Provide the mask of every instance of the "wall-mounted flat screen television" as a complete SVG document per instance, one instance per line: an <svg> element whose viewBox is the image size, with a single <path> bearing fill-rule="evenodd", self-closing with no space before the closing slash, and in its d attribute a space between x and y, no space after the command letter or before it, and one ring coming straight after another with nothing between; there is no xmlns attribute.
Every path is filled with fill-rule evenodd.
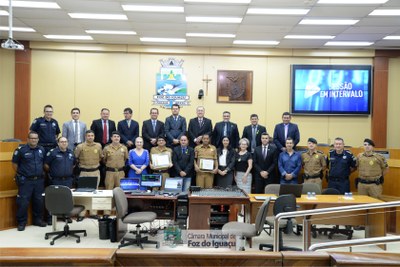
<svg viewBox="0 0 400 267"><path fill-rule="evenodd" d="M315 114L326 115L367 115L371 113L371 105L372 83L371 77L372 67L369 65L291 65L291 113L309 115Z"/></svg>

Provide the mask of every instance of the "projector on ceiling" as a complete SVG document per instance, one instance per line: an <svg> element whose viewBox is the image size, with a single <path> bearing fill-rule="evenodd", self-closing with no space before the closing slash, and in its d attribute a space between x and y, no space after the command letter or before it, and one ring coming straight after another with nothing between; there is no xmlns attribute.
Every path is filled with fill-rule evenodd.
<svg viewBox="0 0 400 267"><path fill-rule="evenodd" d="M1 43L1 47L5 49L16 50L24 50L24 45L15 40L11 38L8 38L8 39L4 41Z"/></svg>

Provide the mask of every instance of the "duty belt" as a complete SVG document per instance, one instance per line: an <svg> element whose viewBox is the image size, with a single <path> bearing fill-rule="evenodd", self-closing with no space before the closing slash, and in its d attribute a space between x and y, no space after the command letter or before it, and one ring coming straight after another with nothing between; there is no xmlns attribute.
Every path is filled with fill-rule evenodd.
<svg viewBox="0 0 400 267"><path fill-rule="evenodd" d="M116 168L106 167L106 171L117 172L123 171L124 169L124 167L118 168Z"/></svg>
<svg viewBox="0 0 400 267"><path fill-rule="evenodd" d="M66 176L63 177L51 176L51 179L56 179L63 180L72 179L73 177L72 176L64 177Z"/></svg>
<svg viewBox="0 0 400 267"><path fill-rule="evenodd" d="M169 171L167 170L153 170L153 172L160 173L166 173Z"/></svg>
<svg viewBox="0 0 400 267"><path fill-rule="evenodd" d="M321 178L321 175L320 174L314 175L309 175L305 174L302 176L306 179L315 178Z"/></svg>
<svg viewBox="0 0 400 267"><path fill-rule="evenodd" d="M91 172L99 170L98 169L98 167L94 168L80 168L80 170L86 172Z"/></svg>
<svg viewBox="0 0 400 267"><path fill-rule="evenodd" d="M361 183L366 184L375 184L377 185L382 184L381 179L379 178L377 178L373 180L369 180L361 178L360 177L358 181Z"/></svg>
<svg viewBox="0 0 400 267"><path fill-rule="evenodd" d="M44 177L40 176L25 176L27 179L32 180L36 180L41 179Z"/></svg>

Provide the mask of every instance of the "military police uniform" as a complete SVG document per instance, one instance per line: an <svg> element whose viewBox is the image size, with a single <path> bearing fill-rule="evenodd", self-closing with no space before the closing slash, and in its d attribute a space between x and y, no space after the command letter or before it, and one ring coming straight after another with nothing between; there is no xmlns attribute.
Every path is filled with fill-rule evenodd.
<svg viewBox="0 0 400 267"><path fill-rule="evenodd" d="M165 147L162 149L160 149L157 145L156 147L152 147L150 151L150 158L153 165L153 159L152 155L157 154L164 154L168 155L169 159L169 162L172 163L172 150L171 148ZM169 167L163 167L165 168L153 169L153 173L157 173L162 174L162 178L163 180L161 189L163 190L165 185L166 178L169 177Z"/></svg>
<svg viewBox="0 0 400 267"><path fill-rule="evenodd" d="M60 133L61 132L57 121L54 119L47 120L43 117L39 117L33 121L30 130L33 131L37 132L39 137L39 145L41 146L45 149L46 153L57 146L57 142L56 138Z"/></svg>
<svg viewBox="0 0 400 267"><path fill-rule="evenodd" d="M110 144L105 147L103 151L106 168L105 186L107 190L111 190L116 187L120 187L120 179L125 177L124 167L127 159L128 159L128 150L126 146L121 144L115 146L112 144Z"/></svg>
<svg viewBox="0 0 400 267"><path fill-rule="evenodd" d="M379 198L382 193L383 173L388 166L385 158L380 154L374 152L368 156L365 152L361 153L357 156L357 165L359 170L358 187L358 195L367 195L375 198Z"/></svg>
<svg viewBox="0 0 400 267"><path fill-rule="evenodd" d="M43 147L37 146L33 148L28 145L23 145L15 150L12 158L12 162L18 165L16 177L15 177L18 188L18 193L16 201L17 207L17 212L16 216L18 225L18 230L23 231L27 222L29 202L32 197L32 204L33 224L35 225L42 226L43 208L43 197L44 189L43 166L45 151Z"/></svg>
<svg viewBox="0 0 400 267"><path fill-rule="evenodd" d="M197 164L200 168L200 159L213 159L214 161L214 169L216 168L217 160L217 151L215 146L211 145L206 145L202 144L195 147L195 159L197 163ZM211 188L213 187L214 179L214 175L215 174L210 171L199 171L196 175L196 185L201 187L202 188Z"/></svg>
<svg viewBox="0 0 400 267"><path fill-rule="evenodd" d="M334 188L338 190L342 194L347 193L345 192L350 192L350 185L349 178L351 171L351 169L356 167L356 159L351 152L347 150L343 150L343 153L339 154L334 149L329 151L328 164L329 171L328 172L328 188Z"/></svg>
<svg viewBox="0 0 400 267"><path fill-rule="evenodd" d="M303 180L304 178L304 183L315 183L319 185L321 189L322 188L322 184L323 170L325 169L326 165L326 158L322 151L315 151L311 153L311 152L312 151L308 150L306 152L301 154L302 164L304 169Z"/></svg>
<svg viewBox="0 0 400 267"><path fill-rule="evenodd" d="M50 185L62 185L67 187L72 188L73 180L73 170L75 162L75 157L73 153L70 149L66 149L66 151L61 151L59 147L58 147L49 151L46 156L45 163L50 167L49 172Z"/></svg>

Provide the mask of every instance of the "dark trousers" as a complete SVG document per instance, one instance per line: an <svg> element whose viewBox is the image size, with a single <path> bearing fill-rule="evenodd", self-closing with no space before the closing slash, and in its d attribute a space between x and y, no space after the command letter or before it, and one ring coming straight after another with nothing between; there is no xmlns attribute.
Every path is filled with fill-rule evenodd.
<svg viewBox="0 0 400 267"><path fill-rule="evenodd" d="M17 212L16 216L18 224L27 224L29 203L32 198L32 207L33 221L36 222L41 221L43 216L43 198L42 194L44 193L44 179L31 180L29 179L24 179L24 181L20 181L18 187L18 193L16 201L17 207Z"/></svg>
<svg viewBox="0 0 400 267"><path fill-rule="evenodd" d="M255 192L253 193L260 194L264 194L265 190L265 187L269 184L275 183L274 182L274 177L269 176L267 179L262 178L261 176L257 175L254 180L255 180Z"/></svg>
<svg viewBox="0 0 400 267"><path fill-rule="evenodd" d="M345 192L350 192L350 185L348 177L347 179L339 179L335 180L331 179L328 180L328 188L334 188L338 190L342 194L347 193Z"/></svg>

